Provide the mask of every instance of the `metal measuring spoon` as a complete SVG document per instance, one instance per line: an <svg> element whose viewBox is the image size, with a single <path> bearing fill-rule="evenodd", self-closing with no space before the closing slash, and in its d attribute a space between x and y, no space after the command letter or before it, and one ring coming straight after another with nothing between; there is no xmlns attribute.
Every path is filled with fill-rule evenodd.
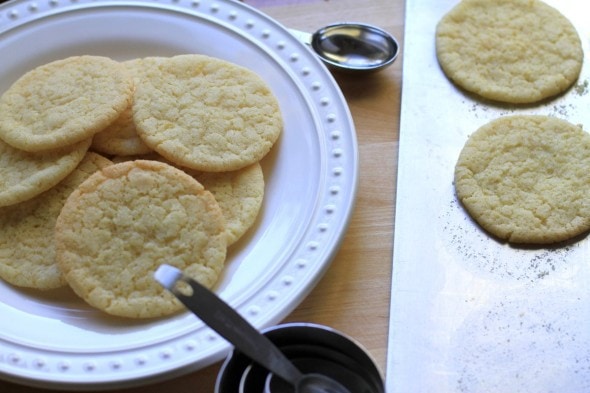
<svg viewBox="0 0 590 393"><path fill-rule="evenodd" d="M356 72L371 72L383 69L393 63L399 53L399 45L396 39L389 33L375 26L361 23L336 23L324 27L312 34L290 29L291 33L304 43L310 46L325 64L334 69Z"/></svg>
<svg viewBox="0 0 590 393"><path fill-rule="evenodd" d="M352 393L332 378L319 374L303 374L292 363L269 339L257 330L236 311L210 290L185 275L179 269L163 263L154 274L155 279L163 286L171 292L191 311L205 323L251 359L295 387L295 393Z"/></svg>

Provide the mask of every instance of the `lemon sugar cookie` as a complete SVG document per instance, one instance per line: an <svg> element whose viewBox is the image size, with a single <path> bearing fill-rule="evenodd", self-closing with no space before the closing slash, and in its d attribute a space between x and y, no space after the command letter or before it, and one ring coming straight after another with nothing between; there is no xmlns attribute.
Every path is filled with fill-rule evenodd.
<svg viewBox="0 0 590 393"><path fill-rule="evenodd" d="M9 144L19 149L32 152L48 150L73 144L89 138L109 125L129 106L133 91L133 80L123 65L109 58L98 56L74 56L39 66L23 75L0 97L0 137Z"/></svg>
<svg viewBox="0 0 590 393"><path fill-rule="evenodd" d="M63 277L55 259L54 236L55 222L68 196L79 184L96 171L112 163L107 159L97 154L89 152L75 169L63 180L57 185L30 200L14 205L0 208L0 278L16 286L45 290L56 288L66 285L66 281Z"/></svg>
<svg viewBox="0 0 590 393"><path fill-rule="evenodd" d="M108 155L125 156L140 155L149 153L153 150L145 144L138 135L133 118L132 103L132 99L128 106L118 118L108 126L94 136L91 148L96 151ZM150 61L150 58L137 58L122 63L130 73L134 80L134 86L142 77L145 62Z"/></svg>
<svg viewBox="0 0 590 393"><path fill-rule="evenodd" d="M449 79L464 89L485 98L508 103L533 103L564 92L577 80L582 67L583 53L580 39L576 30L570 21L557 10L538 0L464 0L459 3L439 21L436 30L436 53L440 66Z"/></svg>
<svg viewBox="0 0 590 393"><path fill-rule="evenodd" d="M123 162L136 159L154 160L167 163L176 167L193 177L204 186L206 190L212 193L220 207L226 221L227 245L230 246L238 241L254 223L261 209L264 196L264 190L265 184L263 171L261 166L258 162L236 171L220 172L202 172L179 166L162 157L156 153L152 153L138 157L122 156L113 157L113 162Z"/></svg>
<svg viewBox="0 0 590 393"><path fill-rule="evenodd" d="M567 240L590 230L590 135L577 126L563 120L547 116L518 115L500 118L484 125L469 137L462 150L455 167L455 187L457 196L470 215L487 231L498 238L513 243L548 244Z"/></svg>
<svg viewBox="0 0 590 393"><path fill-rule="evenodd" d="M237 170L257 162L266 155L281 134L283 124L277 100L262 79L250 70L222 60L201 55L178 55L153 64L136 87L133 105L134 118L139 135L145 143L168 160L182 166L202 171L215 172Z"/></svg>
<svg viewBox="0 0 590 393"><path fill-rule="evenodd" d="M262 205L265 183L262 168L258 162L245 168L236 171L226 172L206 172L188 171L190 175L196 178L205 188L211 192L219 204L226 221L228 246L233 244L239 240L255 222Z"/></svg>
<svg viewBox="0 0 590 393"><path fill-rule="evenodd" d="M30 199L54 186L72 172L84 157L92 141L89 139L67 147L39 153L30 153L14 148L0 140L0 206L12 205Z"/></svg>
<svg viewBox="0 0 590 393"><path fill-rule="evenodd" d="M137 160L111 165L89 177L68 198L56 222L56 258L68 283L76 293L91 305L112 315L135 318L163 317L183 308L181 304L154 280L153 273L161 263L166 263L175 266L207 287L214 286L224 265L226 253L225 222L219 206L212 195L193 178L168 164L154 161Z"/></svg>

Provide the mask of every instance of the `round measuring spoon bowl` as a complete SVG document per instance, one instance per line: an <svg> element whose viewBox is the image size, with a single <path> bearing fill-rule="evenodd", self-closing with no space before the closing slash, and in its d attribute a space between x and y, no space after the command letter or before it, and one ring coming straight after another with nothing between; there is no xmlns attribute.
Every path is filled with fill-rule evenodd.
<svg viewBox="0 0 590 393"><path fill-rule="evenodd" d="M320 58L329 66L336 69L354 72L373 72L382 69L394 63L399 51L399 45L396 39L389 33L375 26L361 23L337 23L325 27L312 34L310 45Z"/></svg>

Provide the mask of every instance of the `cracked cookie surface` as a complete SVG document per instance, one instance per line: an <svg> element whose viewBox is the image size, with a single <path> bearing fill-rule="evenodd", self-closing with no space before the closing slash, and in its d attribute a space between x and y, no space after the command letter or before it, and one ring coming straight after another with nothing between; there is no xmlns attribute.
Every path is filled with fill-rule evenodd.
<svg viewBox="0 0 590 393"><path fill-rule="evenodd" d="M147 318L168 315L182 309L181 303L154 280L153 273L162 262L173 265L207 287L213 287L225 263L226 247L225 222L220 208L212 195L201 186L195 179L170 165L155 161L137 160L111 165L94 174L78 187L67 200L56 224L56 254L58 262L68 283L76 293L91 305L113 315L134 318Z"/></svg>
<svg viewBox="0 0 590 393"><path fill-rule="evenodd" d="M154 62L136 88L133 106L133 115L139 135L146 144L167 159L181 166L201 171L216 172L238 170L259 161L267 154L280 135L283 125L278 103L271 91L262 79L250 70L226 61L201 55L180 55Z"/></svg>
<svg viewBox="0 0 590 393"><path fill-rule="evenodd" d="M455 187L457 196L470 215L486 230L498 238L513 243L548 244L567 240L590 230L590 136L579 127L564 120L546 116L527 115L506 116L487 123L470 136L462 150L455 167Z"/></svg>
<svg viewBox="0 0 590 393"><path fill-rule="evenodd" d="M259 213L263 202L265 181L261 165L256 163L236 171L224 172L201 172L187 170L189 174L194 177L208 190L212 193L222 209L226 222L228 242L228 247L240 239L254 223Z"/></svg>
<svg viewBox="0 0 590 393"><path fill-rule="evenodd" d="M72 172L84 157L92 141L89 139L73 145L62 148L36 153L30 153L15 148L0 140L0 206L8 206L28 200L53 187Z"/></svg>
<svg viewBox="0 0 590 393"><path fill-rule="evenodd" d="M17 286L45 290L57 288L67 284L55 259L54 233L56 220L67 198L73 190L88 177L99 169L112 164L111 161L97 154L89 152L75 169L64 179L60 183L36 197L18 204L0 208L0 277L10 283Z"/></svg>
<svg viewBox="0 0 590 393"><path fill-rule="evenodd" d="M532 103L561 93L571 86L579 76L583 60L583 53L580 39L576 30L569 20L557 10L538 0L463 0L442 18L436 28L436 52L439 63L449 79L466 90L488 99L509 103Z"/></svg>
<svg viewBox="0 0 590 393"><path fill-rule="evenodd" d="M91 147L92 149L104 154L125 156L146 154L152 151L141 139L138 135L133 118L133 113L132 106L133 100L131 100L128 106L115 121L94 136ZM153 58L139 58L126 61L122 63L130 73L134 81L134 86L139 83L144 73L145 64L156 59Z"/></svg>
<svg viewBox="0 0 590 393"><path fill-rule="evenodd" d="M19 149L31 152L37 152L70 145L92 137L111 123L129 106L133 92L133 80L123 65L109 58L98 56L75 56L42 65L26 73L14 83L0 98L0 137L6 142Z"/></svg>

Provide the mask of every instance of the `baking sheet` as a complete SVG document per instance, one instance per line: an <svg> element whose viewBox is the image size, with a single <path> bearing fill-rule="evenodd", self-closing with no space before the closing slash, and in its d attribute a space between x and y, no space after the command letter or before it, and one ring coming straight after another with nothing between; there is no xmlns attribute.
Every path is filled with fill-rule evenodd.
<svg viewBox="0 0 590 393"><path fill-rule="evenodd" d="M452 392L497 392L574 393L590 391L590 236L558 247L519 248L497 242L481 230L468 216L456 199L452 182L455 162L468 136L483 124L502 116L514 114L545 114L581 124L586 131L590 131L590 4L574 0L546 1L569 18L579 32L585 54L582 72L576 84L562 96L534 106L515 107L492 104L460 91L443 74L436 61L434 37L436 24L458 1L446 0L407 0L406 5L405 43L391 304L389 345L386 377L388 393Z"/></svg>

